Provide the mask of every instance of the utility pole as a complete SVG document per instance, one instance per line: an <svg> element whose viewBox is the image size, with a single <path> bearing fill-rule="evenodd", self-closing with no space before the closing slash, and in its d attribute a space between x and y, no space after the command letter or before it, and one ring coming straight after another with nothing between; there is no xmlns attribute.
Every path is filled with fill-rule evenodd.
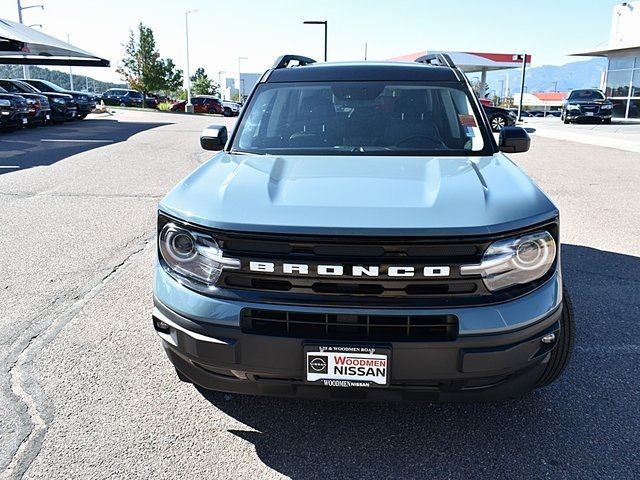
<svg viewBox="0 0 640 480"><path fill-rule="evenodd" d="M187 99L185 107L185 113L193 113L194 108L191 102L191 81L189 67L189 34L188 17L189 13L194 13L198 10L193 10L191 11L186 11L185 14L186 45L186 69L187 95Z"/></svg>
<svg viewBox="0 0 640 480"><path fill-rule="evenodd" d="M72 67L70 64L69 69L69 76L70 86L70 90L74 91L74 85L73 76ZM67 38L68 42L67 42L70 46L70 37L68 33Z"/></svg>
<svg viewBox="0 0 640 480"><path fill-rule="evenodd" d="M241 104L243 102L241 90L242 79L241 78L241 61L249 58L245 57L238 57L238 82L237 86L238 92L238 100Z"/></svg>
<svg viewBox="0 0 640 480"><path fill-rule="evenodd" d="M40 4L38 5L34 5L23 7L21 4L21 0L17 0L18 14L19 23L23 25L23 18L22 11L27 9L34 8L40 8L44 11L44 6ZM27 65L23 65L23 75L25 79L29 79L29 66ZM41 28L43 27L40 24Z"/></svg>
<svg viewBox="0 0 640 480"><path fill-rule="evenodd" d="M368 46L367 42L365 42L364 57L365 62L367 59L367 54Z"/></svg>
<svg viewBox="0 0 640 480"><path fill-rule="evenodd" d="M222 74L226 73L226 71L218 71L218 76L220 91L220 98L224 100L225 100L225 89L222 84Z"/></svg>
<svg viewBox="0 0 640 480"><path fill-rule="evenodd" d="M522 71L521 88L519 101L518 110L517 120L521 122L522 120L522 115L521 117L523 102L523 95L525 91L525 84L526 64L526 60L527 56L526 53L522 55Z"/></svg>

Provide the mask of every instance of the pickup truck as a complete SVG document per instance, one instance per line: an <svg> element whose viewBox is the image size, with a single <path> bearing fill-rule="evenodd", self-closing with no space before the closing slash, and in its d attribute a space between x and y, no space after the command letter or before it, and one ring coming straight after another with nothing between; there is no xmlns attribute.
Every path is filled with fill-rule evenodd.
<svg viewBox="0 0 640 480"><path fill-rule="evenodd" d="M549 198L505 155L528 151L531 139L522 127L503 127L498 140L464 73L444 54L422 56L414 63L321 63L295 55L283 56L263 75L252 92L231 134L223 124L204 129L200 141L204 150L220 151L176 186L159 203L152 323L179 378L207 389L237 393L331 399L457 401L502 400L553 383L567 363L572 348L574 323L570 301L561 281L559 211Z"/></svg>

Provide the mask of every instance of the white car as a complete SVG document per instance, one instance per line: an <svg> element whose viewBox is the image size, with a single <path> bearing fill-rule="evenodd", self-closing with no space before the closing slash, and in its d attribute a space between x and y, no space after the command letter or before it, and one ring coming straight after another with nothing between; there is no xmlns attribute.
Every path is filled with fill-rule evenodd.
<svg viewBox="0 0 640 480"><path fill-rule="evenodd" d="M231 101L222 100L222 102L224 109L223 114L228 117L231 116L235 116L239 115L240 112L242 107L238 103Z"/></svg>

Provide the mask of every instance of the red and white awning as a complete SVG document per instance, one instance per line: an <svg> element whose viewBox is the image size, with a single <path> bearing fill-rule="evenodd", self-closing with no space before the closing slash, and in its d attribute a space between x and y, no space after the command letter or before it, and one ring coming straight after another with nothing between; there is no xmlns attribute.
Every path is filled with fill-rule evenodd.
<svg viewBox="0 0 640 480"><path fill-rule="evenodd" d="M496 53L470 52L426 50L396 57L389 59L391 61L411 62L420 57L427 54L442 53L448 54L453 61L462 71L466 73L517 68L522 67L522 54L512 53ZM526 61L528 67L531 62L531 55L526 55Z"/></svg>

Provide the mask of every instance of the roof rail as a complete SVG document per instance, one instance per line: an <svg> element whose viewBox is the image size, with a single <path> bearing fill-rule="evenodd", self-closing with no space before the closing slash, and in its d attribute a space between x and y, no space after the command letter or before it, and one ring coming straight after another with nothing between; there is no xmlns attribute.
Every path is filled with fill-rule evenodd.
<svg viewBox="0 0 640 480"><path fill-rule="evenodd" d="M278 69L287 68L292 61L297 61L299 66L303 66L311 64L316 62L315 60L310 58L298 55L288 54L290 55L284 55L279 57L273 65L272 69Z"/></svg>
<svg viewBox="0 0 640 480"><path fill-rule="evenodd" d="M449 55L445 53L436 53L424 55L414 60L414 62L418 63L422 63L428 65L434 65L434 61L435 62L442 66L447 66L451 68L457 68L455 64Z"/></svg>

